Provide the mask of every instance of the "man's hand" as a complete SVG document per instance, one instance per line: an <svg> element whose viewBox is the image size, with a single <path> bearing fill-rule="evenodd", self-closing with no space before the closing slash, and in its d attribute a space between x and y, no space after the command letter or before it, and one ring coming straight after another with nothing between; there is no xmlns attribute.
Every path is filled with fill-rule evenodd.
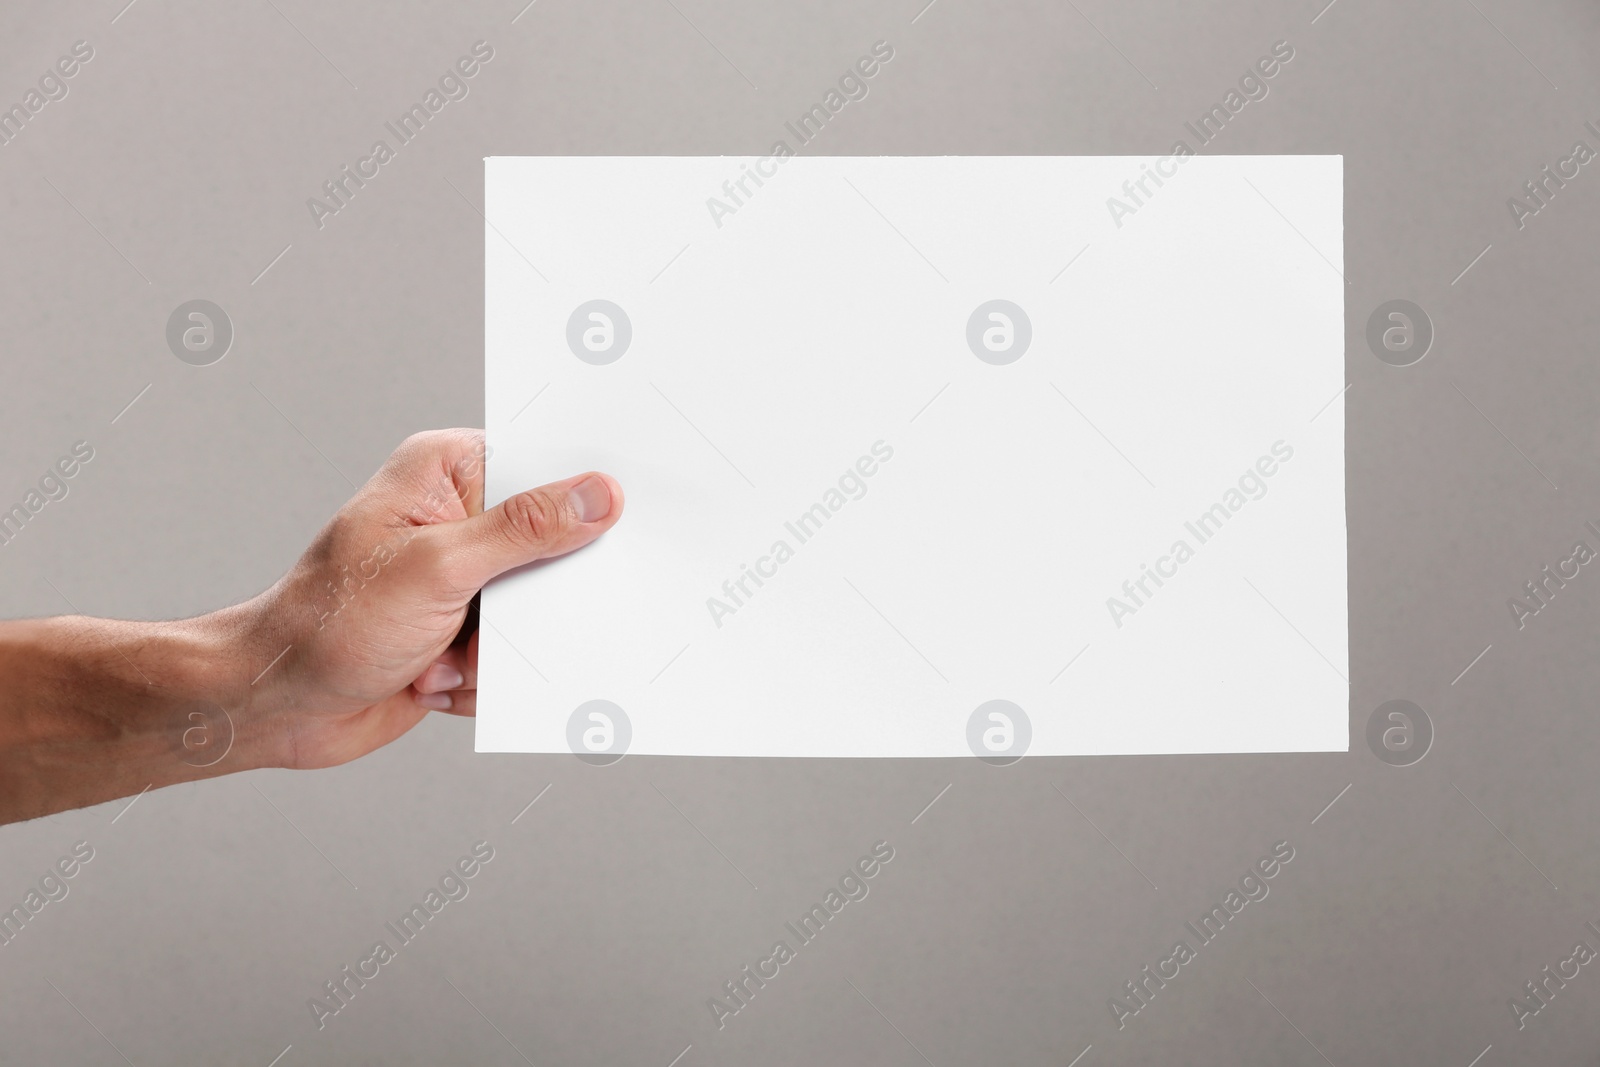
<svg viewBox="0 0 1600 1067"><path fill-rule="evenodd" d="M624 505L621 488L605 474L587 473L522 493L483 512L483 433L471 429L421 433L405 441L363 489L334 516L290 573L262 597L260 625L278 645L254 643L262 654L288 650L257 686L268 685L256 708L281 722L282 765L302 768L331 766L356 758L400 736L431 710L475 714L477 635L458 643L472 600L485 582L509 569L580 549L615 524Z"/></svg>
<svg viewBox="0 0 1600 1067"><path fill-rule="evenodd" d="M519 494L483 511L483 433L476 430L445 430L413 435L333 518L283 580L250 601L188 621L141 623L69 617L0 624L0 667L14 683L0 698L0 823L138 793L144 788L264 766L308 768L338 765L385 745L413 727L430 709L463 715L475 714L477 633L465 624L480 586L504 571L581 548L616 524L624 507L621 488L609 476L590 472Z"/></svg>

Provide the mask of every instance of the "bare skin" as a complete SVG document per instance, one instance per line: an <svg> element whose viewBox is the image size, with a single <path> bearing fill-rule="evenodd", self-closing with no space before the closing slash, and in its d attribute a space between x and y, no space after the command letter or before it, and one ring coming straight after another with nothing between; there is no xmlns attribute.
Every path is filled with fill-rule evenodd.
<svg viewBox="0 0 1600 1067"><path fill-rule="evenodd" d="M308 769L340 765L390 743L432 711L471 716L476 708L477 632L466 625L474 595L493 577L524 564L578 550L614 525L623 511L623 490L610 476L589 472L516 495L486 513L483 509L483 433L464 429L421 433L406 440L363 488L331 519L288 574L252 600L194 618L167 622L135 622L71 616L0 622L0 674L11 681L0 693L0 823L20 821L183 782L261 767Z"/></svg>

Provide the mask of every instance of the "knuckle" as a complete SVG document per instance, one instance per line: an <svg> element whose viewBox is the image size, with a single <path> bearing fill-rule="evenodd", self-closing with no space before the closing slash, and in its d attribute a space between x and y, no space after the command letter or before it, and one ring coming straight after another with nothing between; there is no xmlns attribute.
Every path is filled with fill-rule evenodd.
<svg viewBox="0 0 1600 1067"><path fill-rule="evenodd" d="M394 455L409 458L427 454L435 450L438 440L439 431L430 431L415 432L406 437L394 451Z"/></svg>
<svg viewBox="0 0 1600 1067"><path fill-rule="evenodd" d="M504 507L507 521L512 537L520 542L542 544L555 540L569 524L568 508L565 500L558 499L548 491L540 489L519 494L506 500Z"/></svg>
<svg viewBox="0 0 1600 1067"><path fill-rule="evenodd" d="M394 456L411 461L447 456L470 449L481 435L469 430L457 429L433 429L414 433L406 437L393 452Z"/></svg>

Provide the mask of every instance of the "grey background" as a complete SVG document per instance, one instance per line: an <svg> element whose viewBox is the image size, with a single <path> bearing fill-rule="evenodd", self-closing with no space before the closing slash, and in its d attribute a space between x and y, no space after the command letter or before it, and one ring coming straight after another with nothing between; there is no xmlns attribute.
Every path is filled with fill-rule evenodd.
<svg viewBox="0 0 1600 1067"><path fill-rule="evenodd" d="M11 504L79 437L98 457L0 556L0 612L173 618L251 596L281 574L335 507L414 429L482 421L481 157L490 154L760 153L878 38L897 54L812 150L834 153L1159 153L1281 38L1297 56L1207 151L1345 154L1352 752L1336 755L1024 760L1020 763L628 760L600 769L569 758L473 755L470 723L437 715L394 746L337 771L241 775L0 830L0 899L9 905L78 839L97 857L0 957L0 1058L15 1063L550 1064L918 1063L1145 1064L1574 1064L1600 1060L1600 976L1587 967L1520 1033L1506 1001L1600 921L1600 859L1593 844L1600 581L1586 570L1519 633L1504 603L1596 520L1596 169L1591 165L1519 232L1504 202L1600 119L1593 5L1476 0L1180 3L1006 2L736 4L726 0L421 4L111 2L7 4L0 12L0 99L9 106L79 38L97 55L0 157L1 499ZM479 838L497 849L471 890L319 1033L306 1003ZM497 58L350 206L318 232L304 203L479 38ZM879 838L898 856L825 933L719 1033L704 1005ZM1119 1033L1106 1003L1280 838L1297 857L1200 958ZM1392 297L1423 305L1438 331L1432 353L1410 368L1384 366L1364 348L1366 315ZM1395 697L1421 704L1437 730L1431 753L1412 767L1385 766L1362 743L1369 712ZM238 333L224 361L195 369L165 350L167 314L192 297L223 305Z"/></svg>

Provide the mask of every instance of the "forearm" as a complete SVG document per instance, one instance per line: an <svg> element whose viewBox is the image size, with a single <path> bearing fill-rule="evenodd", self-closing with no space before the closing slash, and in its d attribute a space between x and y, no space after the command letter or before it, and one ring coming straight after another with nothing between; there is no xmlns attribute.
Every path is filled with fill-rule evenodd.
<svg viewBox="0 0 1600 1067"><path fill-rule="evenodd" d="M228 665L246 627L247 606L194 619L165 622L130 622L73 616L0 623L0 676L9 680L0 693L0 823L8 823L140 793L144 790L267 764L265 745L249 711L250 686L232 676Z"/></svg>

